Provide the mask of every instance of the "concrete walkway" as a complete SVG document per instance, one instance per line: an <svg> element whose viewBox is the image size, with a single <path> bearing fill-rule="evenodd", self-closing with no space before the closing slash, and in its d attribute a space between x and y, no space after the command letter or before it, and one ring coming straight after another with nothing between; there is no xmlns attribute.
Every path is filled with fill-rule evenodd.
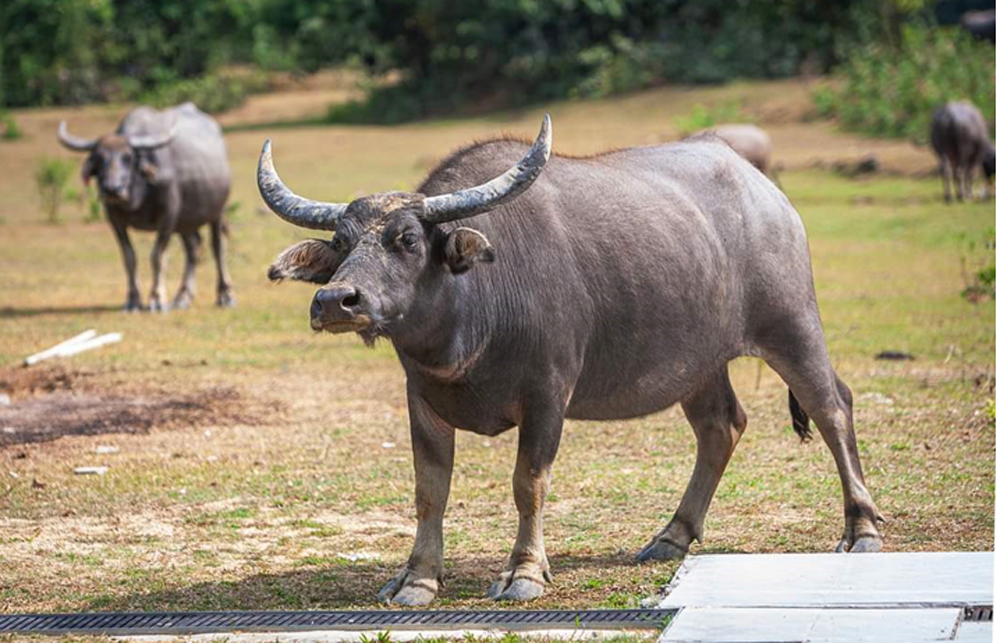
<svg viewBox="0 0 1000 643"><path fill-rule="evenodd" d="M779 643L861 642L990 641L992 622L967 621L965 607L993 605L993 554L988 552L945 552L937 553L719 555L691 556L677 573L659 607L681 609L660 638L660 643L703 642L729 643L759 641Z"/></svg>

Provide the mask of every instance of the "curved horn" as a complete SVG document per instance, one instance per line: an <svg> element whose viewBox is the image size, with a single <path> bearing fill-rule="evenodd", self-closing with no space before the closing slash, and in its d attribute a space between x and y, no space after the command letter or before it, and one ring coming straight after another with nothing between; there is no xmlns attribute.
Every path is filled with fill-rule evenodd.
<svg viewBox="0 0 1000 643"><path fill-rule="evenodd" d="M432 223L441 223L484 213L512 200L528 189L540 174L550 155L551 149L551 117L546 113L539 134L529 151L518 163L498 177L481 185L449 194L425 198L423 219Z"/></svg>
<svg viewBox="0 0 1000 643"><path fill-rule="evenodd" d="M170 143L174 136L176 131L176 127L172 127L166 134L152 135L136 135L127 137L128 143L133 149L153 149L165 146Z"/></svg>
<svg viewBox="0 0 1000 643"><path fill-rule="evenodd" d="M58 139L63 146L73 151L88 152L94 149L98 143L98 139L85 139L74 136L68 132L66 120L60 122L58 133Z"/></svg>
<svg viewBox="0 0 1000 643"><path fill-rule="evenodd" d="M263 146L258 165L257 176L258 188L263 199L269 208L282 219L300 227L322 230L335 230L338 221L347 208L346 204L315 201L298 196L284 185L274 168L271 150L271 142L268 138Z"/></svg>

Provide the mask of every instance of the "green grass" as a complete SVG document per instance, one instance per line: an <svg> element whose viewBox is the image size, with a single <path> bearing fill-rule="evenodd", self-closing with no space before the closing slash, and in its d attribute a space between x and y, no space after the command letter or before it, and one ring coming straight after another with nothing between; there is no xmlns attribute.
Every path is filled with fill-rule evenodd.
<svg viewBox="0 0 1000 643"><path fill-rule="evenodd" d="M232 226L231 263L239 305L234 310L214 310L211 260L199 266L199 297L192 311L162 315L123 315L124 279L117 248L107 227L70 220L58 228L42 226L30 174L36 158L54 153L55 144L31 114L17 115L32 136L9 144L11 170L0 177L0 209L6 222L0 233L0 381L38 372L43 379L66 373L76 394L160 398L228 387L233 393L195 421L176 419L141 432L77 436L0 449L0 611L369 608L380 585L405 562L413 538L412 475L403 374L388 343L367 350L355 337L314 335L307 327L312 286L268 284L265 269L278 251L309 234L257 213L253 171L263 132L232 132L227 139L235 175L233 201L244 205ZM808 228L819 301L835 366L854 391L857 428L867 481L884 514L887 550L992 549L995 434L993 394L978 382L994 373L995 313L992 303L970 304L961 297L963 241L994 225L994 203L941 205L938 181L920 176L883 176L854 181L792 162L780 179ZM684 489L694 461L694 436L678 408L628 422L568 422L546 511L546 542L556 580L536 607L626 606L658 591L679 564L636 565L631 557L669 518ZM784 385L766 369L757 386L758 360L742 359L730 367L735 387L751 421L709 512L703 551L829 551L841 536L842 516L839 483L829 452L819 439L802 445L789 429ZM388 128L289 128L274 132L276 165L292 189L315 198L347 199L360 192L411 187L450 148L501 129L531 135L538 113ZM446 521L446 583L438 607L492 607L482 593L503 568L516 532L516 512L509 488L517 435L512 432L493 438L459 434L454 483ZM763 84L640 94L626 98L552 106L557 150L583 153L610 146L664 140L672 118L702 104L738 99L751 112L765 114L776 86ZM124 333L123 343L25 372L17 365L24 356L90 327ZM817 149L781 148L783 126L764 119L757 120L775 136L779 159L836 153L859 142L830 133L822 123L788 126L797 137L806 126ZM72 467L93 464L100 444L118 445L105 477L73 476ZM135 234L143 287L148 288L149 235ZM103 109L92 108L79 129L86 135L113 120ZM882 349L911 352L913 362L883 362L872 359ZM169 283L176 288L182 264L176 242L171 248Z"/></svg>

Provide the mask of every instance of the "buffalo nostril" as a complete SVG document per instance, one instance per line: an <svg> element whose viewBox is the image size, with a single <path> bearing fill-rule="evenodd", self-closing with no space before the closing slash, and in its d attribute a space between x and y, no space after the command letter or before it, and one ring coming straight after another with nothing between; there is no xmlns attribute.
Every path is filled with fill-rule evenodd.
<svg viewBox="0 0 1000 643"><path fill-rule="evenodd" d="M341 304L343 307L348 308L357 306L360 302L360 295L355 291L354 293L347 296L342 299Z"/></svg>
<svg viewBox="0 0 1000 643"><path fill-rule="evenodd" d="M323 306L318 296L313 299L310 311L311 317L316 318L320 317L322 313Z"/></svg>

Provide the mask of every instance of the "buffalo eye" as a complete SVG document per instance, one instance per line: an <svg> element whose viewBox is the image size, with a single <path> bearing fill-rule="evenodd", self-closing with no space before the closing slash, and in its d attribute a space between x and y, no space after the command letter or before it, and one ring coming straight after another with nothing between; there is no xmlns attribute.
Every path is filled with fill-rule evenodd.
<svg viewBox="0 0 1000 643"><path fill-rule="evenodd" d="M332 239L331 246L334 251L338 253L343 253L347 250L345 241L342 236L337 235Z"/></svg>
<svg viewBox="0 0 1000 643"><path fill-rule="evenodd" d="M403 247L410 251L415 250L419 242L419 238L416 234L409 232L402 234L399 240Z"/></svg>

